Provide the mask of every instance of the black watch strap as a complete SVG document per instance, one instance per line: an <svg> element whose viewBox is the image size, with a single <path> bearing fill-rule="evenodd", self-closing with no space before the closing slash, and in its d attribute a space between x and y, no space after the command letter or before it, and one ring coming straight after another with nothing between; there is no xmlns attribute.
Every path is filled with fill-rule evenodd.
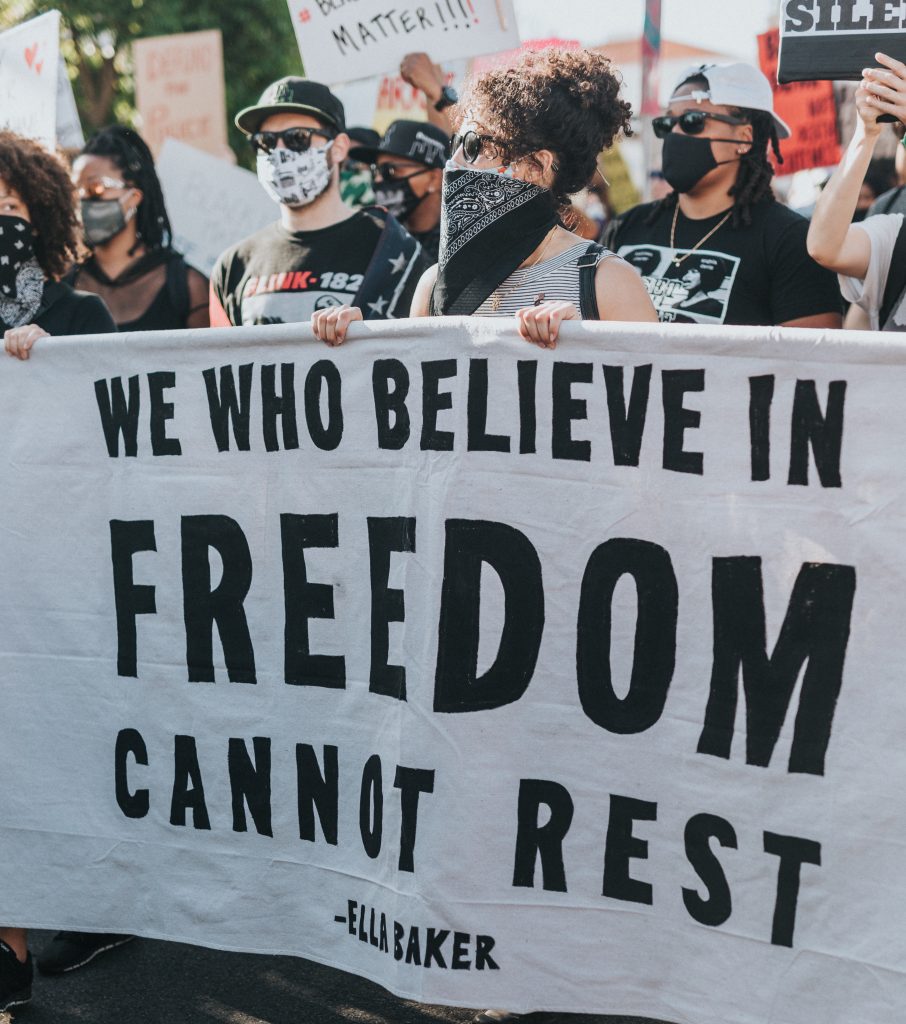
<svg viewBox="0 0 906 1024"><path fill-rule="evenodd" d="M434 105L434 109L439 112L457 103L459 99L458 93L453 88L448 85L444 85L441 91L441 95L439 99Z"/></svg>

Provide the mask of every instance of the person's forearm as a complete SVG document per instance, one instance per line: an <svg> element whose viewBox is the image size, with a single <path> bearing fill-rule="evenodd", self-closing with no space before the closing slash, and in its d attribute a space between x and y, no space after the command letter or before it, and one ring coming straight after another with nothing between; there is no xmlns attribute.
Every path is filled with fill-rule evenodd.
<svg viewBox="0 0 906 1024"><path fill-rule="evenodd" d="M445 108L438 112L433 105L429 102L427 108L427 118L430 123L436 126L446 133L452 135L453 131L452 121L449 115L450 108Z"/></svg>
<svg viewBox="0 0 906 1024"><path fill-rule="evenodd" d="M837 262L853 219L860 191L876 146L878 134L868 134L860 123L841 161L819 197L811 222L808 234L808 249L811 256L824 266L832 266Z"/></svg>

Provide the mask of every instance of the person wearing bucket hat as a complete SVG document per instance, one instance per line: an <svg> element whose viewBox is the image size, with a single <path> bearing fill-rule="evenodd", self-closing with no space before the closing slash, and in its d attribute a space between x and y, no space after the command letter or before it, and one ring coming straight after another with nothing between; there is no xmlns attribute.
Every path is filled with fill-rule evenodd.
<svg viewBox="0 0 906 1024"><path fill-rule="evenodd" d="M299 77L285 77L267 87L256 105L242 110L234 119L255 152L259 182L279 207L279 219L221 254L211 279L211 326L305 322L318 310L352 302L362 308L367 319L383 319L406 315L420 273L428 263L421 246L389 212L376 206L353 209L340 198L340 171L351 149L343 105L326 85Z"/></svg>
<svg viewBox="0 0 906 1024"><path fill-rule="evenodd" d="M377 146L354 147L350 152L351 158L373 166L375 202L397 217L423 246L429 258L436 262L440 238L441 190L445 163L449 156L449 135L430 123L398 119L389 126L384 137Z"/></svg>
<svg viewBox="0 0 906 1024"><path fill-rule="evenodd" d="M662 321L720 324L777 325L826 328L841 326L841 299L834 278L809 257L806 247L807 221L775 200L770 186L774 172L768 150L781 163L780 140L790 137L788 125L773 111L773 93L768 79L753 66L743 63L693 65L679 77L665 114L652 120L656 136L663 140L662 173L673 191L661 200L633 208L616 221L607 235L608 245L633 264L636 250L646 250L644 279ZM704 257L725 270L724 279L709 291L708 303L693 302L682 266L693 257L699 262ZM656 266L649 266L652 249L660 255Z"/></svg>

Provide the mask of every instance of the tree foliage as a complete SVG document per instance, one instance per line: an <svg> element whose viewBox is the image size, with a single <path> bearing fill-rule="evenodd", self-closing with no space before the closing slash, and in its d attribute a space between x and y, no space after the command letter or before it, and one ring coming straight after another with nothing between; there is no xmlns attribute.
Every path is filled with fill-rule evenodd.
<svg viewBox="0 0 906 1024"><path fill-rule="evenodd" d="M130 43L139 38L218 28L223 32L226 96L231 145L245 161L247 147L241 144L241 135L232 127L232 114L255 101L267 83L288 74L303 73L286 0L242 0L241 4L227 0L106 0L102 3L91 3L87 0L11 0L10 7L0 14L0 29L53 9L60 10L63 20L63 48L86 135L113 121L132 123L135 113Z"/></svg>

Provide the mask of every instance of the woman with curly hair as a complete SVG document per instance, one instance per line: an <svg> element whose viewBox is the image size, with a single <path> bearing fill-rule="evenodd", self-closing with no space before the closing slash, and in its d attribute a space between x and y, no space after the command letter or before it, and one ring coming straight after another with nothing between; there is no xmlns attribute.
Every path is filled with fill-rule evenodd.
<svg viewBox="0 0 906 1024"><path fill-rule="evenodd" d="M172 248L172 230L151 151L139 134L127 127L113 124L94 134L74 161L72 176L79 195L86 242L92 253L68 278L74 286L102 296L121 331L167 330L210 326L207 277L187 266L182 256Z"/></svg>
<svg viewBox="0 0 906 1024"><path fill-rule="evenodd" d="M544 347L554 347L563 320L584 319L655 322L657 316L637 272L609 251L569 231L569 197L591 182L599 153L612 145L619 133L630 134L630 105L620 98L620 80L606 57L589 51L552 49L524 55L514 66L490 71L470 84L459 106L452 158L444 173L439 263L424 274L413 299L412 316L443 315L515 316L524 339ZM342 307L317 313L312 322L315 335L329 344L343 343L349 322L362 318L358 310Z"/></svg>
<svg viewBox="0 0 906 1024"><path fill-rule="evenodd" d="M76 211L75 193L63 163L37 143L9 131L0 131L0 325L7 353L25 360L37 338L48 335L93 334L115 331L115 325L101 298L79 292L60 280L80 254L81 231Z"/></svg>

